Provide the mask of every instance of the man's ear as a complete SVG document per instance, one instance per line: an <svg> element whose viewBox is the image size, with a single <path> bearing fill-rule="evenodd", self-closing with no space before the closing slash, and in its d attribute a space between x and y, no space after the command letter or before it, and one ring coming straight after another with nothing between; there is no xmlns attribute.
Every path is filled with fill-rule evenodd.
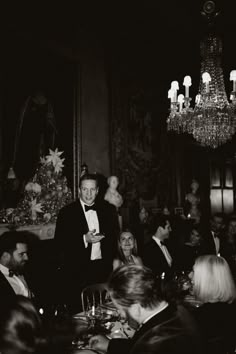
<svg viewBox="0 0 236 354"><path fill-rule="evenodd" d="M162 226L158 226L158 227L155 234L157 235L159 233L163 231L163 227Z"/></svg>
<svg viewBox="0 0 236 354"><path fill-rule="evenodd" d="M135 320L139 319L141 314L141 305L138 303L134 303L136 304L132 304L130 307L130 312L132 316Z"/></svg>
<svg viewBox="0 0 236 354"><path fill-rule="evenodd" d="M4 265L8 263L11 257L11 254L10 253L5 251L5 253L4 251L1 257L0 256L1 260L1 263Z"/></svg>
<svg viewBox="0 0 236 354"><path fill-rule="evenodd" d="M162 232L166 229L163 228L165 227L159 226L159 231Z"/></svg>

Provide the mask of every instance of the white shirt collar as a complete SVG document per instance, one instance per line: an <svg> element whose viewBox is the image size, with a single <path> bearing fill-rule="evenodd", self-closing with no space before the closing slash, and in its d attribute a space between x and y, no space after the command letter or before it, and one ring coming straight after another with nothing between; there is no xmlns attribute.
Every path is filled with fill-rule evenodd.
<svg viewBox="0 0 236 354"><path fill-rule="evenodd" d="M80 202L82 206L84 213L85 211L85 205L88 205L81 200L83 199L80 199ZM91 206L95 204L94 203L92 204L91 205ZM92 209L91 211L93 211Z"/></svg>
<svg viewBox="0 0 236 354"><path fill-rule="evenodd" d="M161 240L154 235L153 234L152 238L159 246L159 247L163 246L161 244Z"/></svg>

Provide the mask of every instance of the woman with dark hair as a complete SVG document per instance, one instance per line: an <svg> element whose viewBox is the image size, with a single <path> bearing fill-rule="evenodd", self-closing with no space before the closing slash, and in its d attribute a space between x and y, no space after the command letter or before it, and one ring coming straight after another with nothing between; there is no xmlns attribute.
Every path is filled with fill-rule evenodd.
<svg viewBox="0 0 236 354"><path fill-rule="evenodd" d="M137 264L142 265L142 261L140 257L138 255L137 242L134 236L130 230L126 228L126 230L121 232L118 239L117 248L117 255L115 259L113 261L113 270L114 270L120 266L123 265Z"/></svg>

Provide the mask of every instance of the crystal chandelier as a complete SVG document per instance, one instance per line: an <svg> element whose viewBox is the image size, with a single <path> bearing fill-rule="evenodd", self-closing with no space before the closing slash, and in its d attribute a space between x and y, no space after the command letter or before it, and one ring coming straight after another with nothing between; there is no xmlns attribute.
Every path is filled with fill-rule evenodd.
<svg viewBox="0 0 236 354"><path fill-rule="evenodd" d="M189 96L189 89L191 85L191 80L190 76L185 76L183 83L185 87L185 95L181 94L177 96L177 92L179 89L178 81L173 81L167 97L170 99L170 113L167 119L167 130L179 133L185 133L192 134L195 139L203 146L215 148L225 143L232 138L236 131L236 70L231 71L229 80L233 81L233 88L230 97L230 104L225 91L223 72L221 65L222 43L221 39L213 33L209 32L208 36L201 42L200 48L202 61L201 62L201 75L202 79L199 86L199 92L195 99L195 107L190 106L191 99ZM204 4L203 12L207 17L209 21L214 17L215 5L211 0Z"/></svg>

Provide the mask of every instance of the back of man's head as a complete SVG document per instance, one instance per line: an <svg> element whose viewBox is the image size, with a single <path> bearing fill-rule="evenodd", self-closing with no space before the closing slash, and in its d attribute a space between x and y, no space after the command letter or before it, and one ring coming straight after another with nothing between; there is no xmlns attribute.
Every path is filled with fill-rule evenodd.
<svg viewBox="0 0 236 354"><path fill-rule="evenodd" d="M153 219L150 226L150 232L154 235L159 227L165 228L166 225L169 220L170 222L170 219L168 215L156 215Z"/></svg>
<svg viewBox="0 0 236 354"><path fill-rule="evenodd" d="M114 271L109 279L108 286L111 296L117 303L123 307L128 308L133 304L138 303L144 308L155 308L161 301L165 300L161 290L161 285L160 280L157 279L150 269L144 266L137 265L133 265L129 266L125 266L121 267Z"/></svg>
<svg viewBox="0 0 236 354"><path fill-rule="evenodd" d="M28 244L27 233L23 231L5 231L0 237L0 257L2 256L4 252L12 253L17 248L17 244L21 243L24 244Z"/></svg>

